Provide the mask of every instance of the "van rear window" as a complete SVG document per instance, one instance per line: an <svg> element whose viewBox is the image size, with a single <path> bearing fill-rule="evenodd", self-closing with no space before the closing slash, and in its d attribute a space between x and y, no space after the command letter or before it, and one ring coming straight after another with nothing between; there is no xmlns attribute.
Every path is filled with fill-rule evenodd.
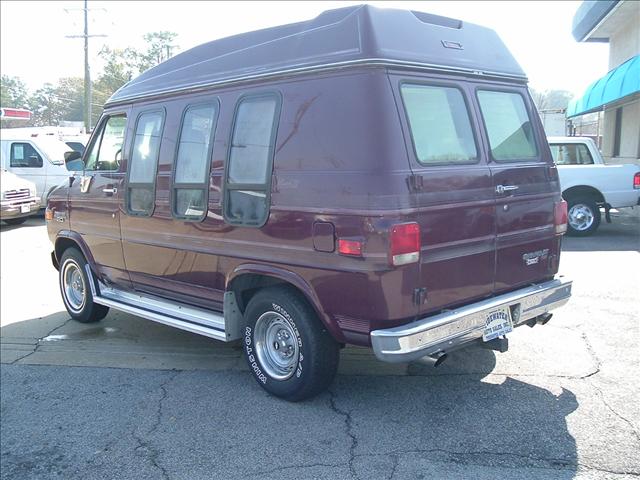
<svg viewBox="0 0 640 480"><path fill-rule="evenodd" d="M537 149L533 134L532 125L522 97L519 93L479 90L477 94L489 141L493 159L497 161L524 161L533 159L537 157Z"/></svg>
<svg viewBox="0 0 640 480"><path fill-rule="evenodd" d="M239 101L236 111L226 172L224 218L230 224L261 227L266 221L269 214L269 189L280 103L280 96L271 93L245 97Z"/></svg>
<svg viewBox="0 0 640 480"><path fill-rule="evenodd" d="M402 97L408 117L417 160L423 164L475 163L477 156L477 151L466 105L461 92L456 88L451 87L408 84L402 84L401 89Z"/></svg>

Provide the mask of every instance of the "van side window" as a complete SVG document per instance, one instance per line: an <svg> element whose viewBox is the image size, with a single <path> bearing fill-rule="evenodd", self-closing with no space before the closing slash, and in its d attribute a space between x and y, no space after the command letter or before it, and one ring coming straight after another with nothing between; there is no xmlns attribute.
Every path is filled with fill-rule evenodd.
<svg viewBox="0 0 640 480"><path fill-rule="evenodd" d="M175 162L172 193L172 209L174 217L193 220L200 220L204 218L207 212L208 192L208 182L210 167L211 150L218 108L216 104L202 104L187 107L183 118Z"/></svg>
<svg viewBox="0 0 640 480"><path fill-rule="evenodd" d="M267 221L271 171L279 110L280 98L275 93L245 97L240 100L236 109L231 144L226 172L224 216L227 223L260 227Z"/></svg>
<svg viewBox="0 0 640 480"><path fill-rule="evenodd" d="M133 215L148 216L152 214L155 201L155 182L164 118L164 111L141 112L137 121L128 171L127 190L127 199L126 203L128 212Z"/></svg>
<svg viewBox="0 0 640 480"><path fill-rule="evenodd" d="M534 138L532 126L523 98L519 93L482 90L478 90L477 94L489 141L493 159L497 161L512 161L516 160L524 161L537 158L537 148Z"/></svg>
<svg viewBox="0 0 640 480"><path fill-rule="evenodd" d="M400 89L407 114L417 160L423 165L437 164L475 163L477 159L477 152L468 112L462 93L457 88L431 85L403 84Z"/></svg>
<svg viewBox="0 0 640 480"><path fill-rule="evenodd" d="M34 148L30 143L16 143L11 143L10 160L10 167L23 168L39 168L43 167L43 160L39 153Z"/></svg>
<svg viewBox="0 0 640 480"><path fill-rule="evenodd" d="M126 122L126 115L115 115L108 118L101 130L95 137L95 139L91 146L85 161L85 171L118 171L122 155L122 151Z"/></svg>

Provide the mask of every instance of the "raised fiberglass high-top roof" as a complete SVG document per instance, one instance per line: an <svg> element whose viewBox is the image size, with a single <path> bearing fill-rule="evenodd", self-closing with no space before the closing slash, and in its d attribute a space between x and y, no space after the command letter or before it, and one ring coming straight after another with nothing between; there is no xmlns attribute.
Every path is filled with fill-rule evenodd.
<svg viewBox="0 0 640 480"><path fill-rule="evenodd" d="M109 104L176 91L187 90L250 79L317 69L371 63L466 72L526 80L525 74L496 33L490 29L458 20L409 10L381 9L366 4L326 11L312 20L245 33L213 41L193 48L171 58L130 81L110 98Z"/></svg>

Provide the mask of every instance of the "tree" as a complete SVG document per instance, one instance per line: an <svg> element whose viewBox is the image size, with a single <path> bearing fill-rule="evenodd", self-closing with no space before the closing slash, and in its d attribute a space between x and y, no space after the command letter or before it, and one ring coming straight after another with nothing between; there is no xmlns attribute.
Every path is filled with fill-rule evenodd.
<svg viewBox="0 0 640 480"><path fill-rule="evenodd" d="M29 95L25 84L17 77L2 75L0 79L0 107L13 108L27 108ZM2 122L2 127L15 127L24 126L25 122L22 120L7 119L3 117Z"/></svg>
<svg viewBox="0 0 640 480"><path fill-rule="evenodd" d="M5 75L2 75L0 81L0 106L10 108L26 108L28 97L28 92L24 83L17 77L13 77Z"/></svg>
<svg viewBox="0 0 640 480"><path fill-rule="evenodd" d="M173 56L173 51L178 48L173 42L177 36L176 33L168 31L159 31L145 34L143 38L147 44L146 52L137 52L137 69L141 73Z"/></svg>
<svg viewBox="0 0 640 480"><path fill-rule="evenodd" d="M84 86L82 78L76 77L60 79L57 85L50 84L46 84L35 92L28 100L29 109L33 112L32 119L29 123L30 126L38 126L57 125L62 121L82 121L83 115L83 106L84 102L83 93Z"/></svg>
<svg viewBox="0 0 640 480"><path fill-rule="evenodd" d="M17 77L1 76L0 107L27 108L32 111L32 119L25 125L32 126L58 125L62 121L82 121L84 106L84 83L82 78L61 78L57 84L45 84L30 95L24 83ZM143 36L146 43L144 49L138 50L133 48L115 49L106 46L98 53L105 63L103 71L92 84L93 97L92 102L92 125L96 124L102 112L102 108L113 93L135 76L171 57L177 47L173 43L178 34L168 31L149 32ZM14 126L9 119L2 126ZM25 126L24 121L14 125Z"/></svg>
<svg viewBox="0 0 640 480"><path fill-rule="evenodd" d="M45 83L42 87L35 91L28 101L28 106L32 113L32 118L28 125L33 126L57 125L60 121L64 119L63 114L63 110L64 106L63 102L58 99L55 86L49 83Z"/></svg>
<svg viewBox="0 0 640 480"><path fill-rule="evenodd" d="M563 90L550 90L540 91L530 88L531 95L536 106L539 111L545 110L566 109L569 102L573 97L573 93Z"/></svg>
<svg viewBox="0 0 640 480"><path fill-rule="evenodd" d="M105 64L104 69L93 85L93 106L104 105L113 93L134 77L171 57L178 46L173 44L177 36L175 32L163 31L146 33L143 37L147 46L142 50L137 50L131 47L123 49L113 49L107 46L103 47L99 53ZM100 107L93 109L93 125L101 113Z"/></svg>

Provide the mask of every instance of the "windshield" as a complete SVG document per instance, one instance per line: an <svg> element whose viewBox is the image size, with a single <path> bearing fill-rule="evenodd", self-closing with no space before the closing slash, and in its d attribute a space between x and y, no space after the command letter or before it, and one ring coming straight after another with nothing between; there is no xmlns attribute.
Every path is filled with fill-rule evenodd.
<svg viewBox="0 0 640 480"><path fill-rule="evenodd" d="M64 153L74 150L63 142L54 138L47 138L43 137L36 140L36 145L52 162L57 163L64 163Z"/></svg>

